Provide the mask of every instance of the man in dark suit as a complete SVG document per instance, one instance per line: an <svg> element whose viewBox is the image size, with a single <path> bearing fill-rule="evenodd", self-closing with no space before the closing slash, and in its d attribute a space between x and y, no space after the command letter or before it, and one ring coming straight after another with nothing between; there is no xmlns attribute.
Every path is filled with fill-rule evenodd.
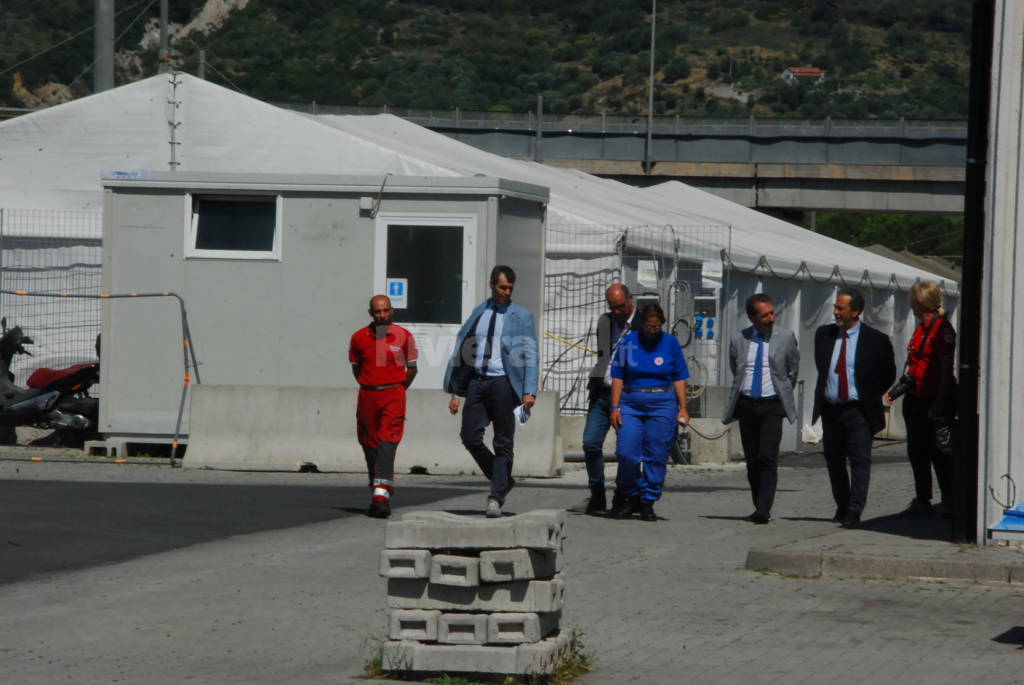
<svg viewBox="0 0 1024 685"><path fill-rule="evenodd" d="M836 323L818 327L815 336L815 359L818 376L814 397L813 420L821 416L823 427L823 446L833 494L837 507L833 520L848 528L858 527L866 502L870 477L872 438L885 424L882 396L895 380L896 370L892 345L889 336L859 321L865 304L863 295L854 289L843 289L837 294L833 312Z"/></svg>

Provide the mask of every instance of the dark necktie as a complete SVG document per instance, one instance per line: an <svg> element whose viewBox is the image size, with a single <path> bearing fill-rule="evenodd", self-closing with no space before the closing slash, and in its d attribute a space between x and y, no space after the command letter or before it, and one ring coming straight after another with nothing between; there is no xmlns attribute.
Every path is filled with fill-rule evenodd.
<svg viewBox="0 0 1024 685"><path fill-rule="evenodd" d="M762 368L763 364L764 338L759 332L753 337L757 345L756 350L750 396L754 398L759 398L762 396L763 376Z"/></svg>
<svg viewBox="0 0 1024 685"><path fill-rule="evenodd" d="M491 308L491 316L488 327L481 368L481 375L486 376L488 372L490 358L492 354L493 339L498 312L493 305Z"/></svg>
<svg viewBox="0 0 1024 685"><path fill-rule="evenodd" d="M848 384L846 355L848 334L842 332L842 341L836 368L836 372L838 376L838 393L840 402L846 402L849 398L849 389Z"/></svg>

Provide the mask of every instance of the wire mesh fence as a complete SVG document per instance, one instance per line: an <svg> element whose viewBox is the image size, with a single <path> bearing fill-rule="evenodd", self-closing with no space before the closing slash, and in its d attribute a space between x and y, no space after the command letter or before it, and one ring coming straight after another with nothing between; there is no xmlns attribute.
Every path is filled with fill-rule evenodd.
<svg viewBox="0 0 1024 685"><path fill-rule="evenodd" d="M549 224L547 234L542 353L541 389L560 392L562 414L583 414L587 408L587 382L596 358L596 336L598 319L607 309L604 296L607 286L620 281L629 287L638 309L648 302L659 302L667 317L667 327L682 343L691 372L690 390L699 407L704 387L721 383L719 358L722 336L719 309L722 288L728 286L721 264L720 250L729 247L730 229L722 226L608 226Z"/></svg>
<svg viewBox="0 0 1024 685"><path fill-rule="evenodd" d="M20 291L100 295L101 289L101 251L102 217L101 212L42 210L0 209L0 289ZM22 385L32 370L42 367L60 368L73 364L97 359L95 347L101 324L99 300L51 298L28 298L0 294L0 312L6 319L7 327L20 326L36 343L30 349L33 357L16 357L12 366L16 382Z"/></svg>
<svg viewBox="0 0 1024 685"><path fill-rule="evenodd" d="M607 310L604 294L609 285L620 281L629 287L639 307L652 300L661 304L668 318L667 327L683 344L691 374L691 392L699 397L702 387L720 382L719 358L722 336L718 305L727 275L722 269L720 251L729 245L729 228L718 226L609 226L548 224L542 350L541 388L560 392L562 413L577 414L586 412L588 375L596 360L597 319ZM101 212L1 209L0 214L0 289L50 293L101 294ZM0 295L0 311L11 327L18 325L35 340L32 358L16 359L13 371L21 384L34 369L44 366L58 368L96 358L95 344L101 327L100 301L90 299L28 298Z"/></svg>

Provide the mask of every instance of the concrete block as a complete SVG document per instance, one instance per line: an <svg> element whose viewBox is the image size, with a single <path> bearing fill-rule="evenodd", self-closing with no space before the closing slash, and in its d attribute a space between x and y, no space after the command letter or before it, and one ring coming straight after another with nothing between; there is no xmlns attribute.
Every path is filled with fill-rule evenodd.
<svg viewBox="0 0 1024 685"><path fill-rule="evenodd" d="M456 673L463 672L509 674L517 672L517 646L449 645L430 645L409 641L390 641L384 643L382 663L385 670Z"/></svg>
<svg viewBox="0 0 1024 685"><path fill-rule="evenodd" d="M539 674L551 673L561 660L568 655L571 644L569 635L563 631L558 634L539 642L519 644L516 648L516 673Z"/></svg>
<svg viewBox="0 0 1024 685"><path fill-rule="evenodd" d="M431 560L429 576L429 582L444 585L460 587L474 587L480 584L480 565L478 557L471 557L441 554L434 554Z"/></svg>
<svg viewBox="0 0 1024 685"><path fill-rule="evenodd" d="M461 516L444 512L414 512L403 516L402 520L387 522L385 547L391 549L423 548L428 549L502 549L522 547L536 549L561 549L565 533L566 512L562 510L537 510L518 515L495 519Z"/></svg>
<svg viewBox="0 0 1024 685"><path fill-rule="evenodd" d="M489 615L484 613L442 613L439 620L437 638L438 642L446 644L463 644L482 645L487 641L488 633L488 621Z"/></svg>
<svg viewBox="0 0 1024 685"><path fill-rule="evenodd" d="M565 599L565 584L559 575L550 580L536 580L480 585L476 587L458 587L434 584L424 579L389 578L387 586L389 608L404 609L431 609L484 612L494 611L517 612L550 612L562 610Z"/></svg>
<svg viewBox="0 0 1024 685"><path fill-rule="evenodd" d="M429 550L417 549L385 549L381 551L380 566L380 575L389 578L426 578L430 576L431 568L431 554Z"/></svg>
<svg viewBox="0 0 1024 685"><path fill-rule="evenodd" d="M424 644L412 641L386 641L383 646L383 666L386 670L403 671L419 671L453 673L538 674L549 673L570 648L570 638L563 633L537 643L505 646L493 645L446 645Z"/></svg>
<svg viewBox="0 0 1024 685"><path fill-rule="evenodd" d="M503 550L488 550L479 552L479 573L480 581L485 583L508 582L517 580L546 579L553 577L561 569L561 552L557 550L534 550L523 548Z"/></svg>
<svg viewBox="0 0 1024 685"><path fill-rule="evenodd" d="M509 613L499 612L488 615L487 634L487 642L493 644L508 644L531 643L539 641L559 628L561 612L539 613Z"/></svg>
<svg viewBox="0 0 1024 685"><path fill-rule="evenodd" d="M442 612L435 610L400 610L391 611L389 635L392 640L408 640L433 641L437 639L438 633L438 624Z"/></svg>

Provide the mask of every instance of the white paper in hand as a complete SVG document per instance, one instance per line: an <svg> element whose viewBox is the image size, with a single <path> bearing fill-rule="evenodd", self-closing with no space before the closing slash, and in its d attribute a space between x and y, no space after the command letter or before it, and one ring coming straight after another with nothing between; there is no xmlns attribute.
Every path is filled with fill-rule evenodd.
<svg viewBox="0 0 1024 685"><path fill-rule="evenodd" d="M530 410L526 408L524 404L519 404L514 410L514 414L517 424L523 425L529 420L530 416Z"/></svg>

